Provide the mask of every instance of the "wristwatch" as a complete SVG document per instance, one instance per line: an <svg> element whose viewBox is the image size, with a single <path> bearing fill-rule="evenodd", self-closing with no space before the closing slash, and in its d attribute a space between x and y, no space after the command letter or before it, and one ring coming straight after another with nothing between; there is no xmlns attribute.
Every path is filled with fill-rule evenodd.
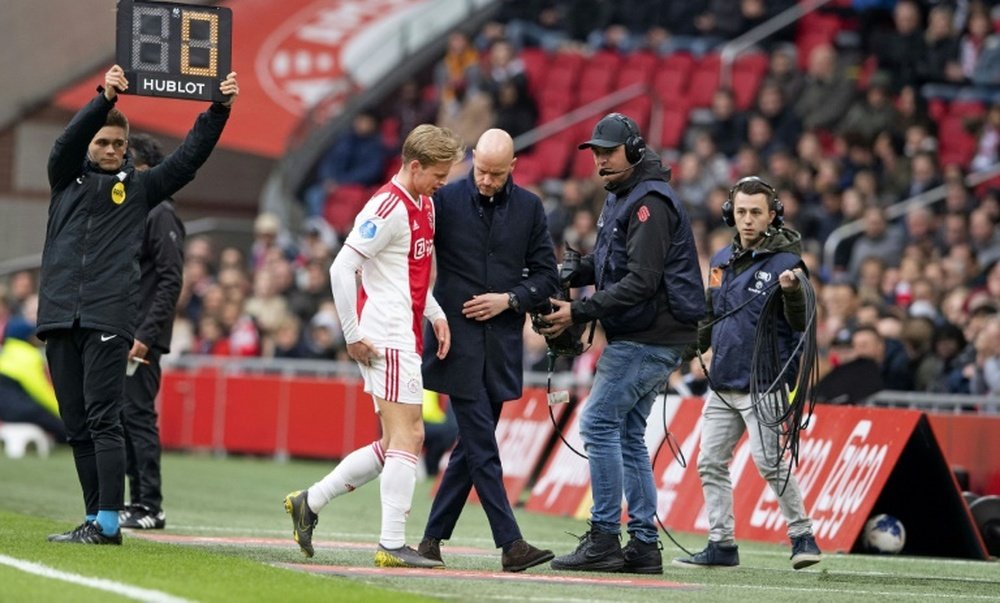
<svg viewBox="0 0 1000 603"><path fill-rule="evenodd" d="M508 307L516 312L520 312L520 306L518 298L514 292L508 292Z"/></svg>

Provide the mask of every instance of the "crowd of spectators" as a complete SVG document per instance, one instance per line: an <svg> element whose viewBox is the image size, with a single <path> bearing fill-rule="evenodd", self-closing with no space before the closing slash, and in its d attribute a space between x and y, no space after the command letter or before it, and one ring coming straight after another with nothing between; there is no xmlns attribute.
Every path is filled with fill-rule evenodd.
<svg viewBox="0 0 1000 603"><path fill-rule="evenodd" d="M1000 140L1000 104L988 72L998 69L1000 10L991 2L897 2L831 2L825 10L842 24L836 36L807 48L798 42L794 25L771 36L752 52L765 53L768 66L748 106L739 109L733 89L718 88L704 107L690 107L686 129L675 148L656 149L673 168L673 185L688 205L704 267L714 251L732 240L719 215L730 185L743 175L761 175L778 189L787 225L801 232L818 299L818 339L823 373L862 357L875 364L880 387L946 393L1000 393L1000 231L1000 190L995 185L966 186L966 174L996 165ZM407 82L382 106L369 108L353 122L352 132L338 140L317 166L317 179L303 191L309 218L301 241L287 238L288 226L269 213L258 216L252 249L216 248L211 238L193 237L186 246L184 279L172 352L289 358L346 359L327 271L349 221L332 224L326 218L346 185L374 186L394 170L401 137L420 122L433 121L453 128L470 144L489 127L502 127L515 136L538 125L540 102L534 95L523 52L575 53L587 56L597 52L709 55L720 45L793 4L755 0L577 1L504 1L497 19L473 34L451 33L446 52L429 75ZM532 181L515 170L514 177L542 197L557 250L567 245L586 253L595 244L597 219L604 196L599 179L569 174ZM18 273L6 285L0 316L33 312L34 283L28 273ZM959 105L961 125L976 147L961 163L942 153L944 123ZM944 185L945 198L891 221L886 210L895 203ZM526 370L545 370L544 340L526 328ZM838 227L859 219L863 232L840 241L830 258L824 258L823 246ZM600 329L593 346L569 368L586 377L602 347ZM697 393L705 381L695 361L674 383Z"/></svg>

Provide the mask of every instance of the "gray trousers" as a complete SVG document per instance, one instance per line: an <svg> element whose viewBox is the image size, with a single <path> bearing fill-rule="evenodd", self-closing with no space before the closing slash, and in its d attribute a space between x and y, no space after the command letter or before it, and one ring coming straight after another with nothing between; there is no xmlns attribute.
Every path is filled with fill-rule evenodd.
<svg viewBox="0 0 1000 603"><path fill-rule="evenodd" d="M752 458L762 477L768 482L778 499L780 508L788 526L788 537L793 538L812 532L812 521L806 514L797 479L792 475L785 481L788 471L787 460L778 457L778 436L771 428L760 429L752 407L749 394L745 392L720 392L725 401L711 391L704 405L700 452L698 458L698 469L702 484L709 525L709 541L727 544L734 542L733 489L729 466L732 460L735 447L743 432L747 430Z"/></svg>

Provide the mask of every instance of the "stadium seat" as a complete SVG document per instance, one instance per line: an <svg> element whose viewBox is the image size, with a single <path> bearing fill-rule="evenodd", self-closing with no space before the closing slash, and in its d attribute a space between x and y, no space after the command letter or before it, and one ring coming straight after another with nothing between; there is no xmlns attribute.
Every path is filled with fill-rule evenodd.
<svg viewBox="0 0 1000 603"><path fill-rule="evenodd" d="M613 81L617 74L613 71L598 67L594 67L588 66L581 75L578 86L578 98L581 105L602 97L612 92L612 87Z"/></svg>
<svg viewBox="0 0 1000 603"><path fill-rule="evenodd" d="M932 120L936 123L938 123L948 114L949 110L948 104L946 100L938 98L928 100L928 112Z"/></svg>
<svg viewBox="0 0 1000 603"><path fill-rule="evenodd" d="M540 95L550 90L555 90L565 93L570 93L575 90L578 74L578 70L568 66L559 66L553 65L548 71L545 80L540 86L538 94Z"/></svg>
<svg viewBox="0 0 1000 603"><path fill-rule="evenodd" d="M737 57L732 66L733 71L747 71L754 72L762 76L768 71L770 58L766 53L756 52L748 52Z"/></svg>
<svg viewBox="0 0 1000 603"><path fill-rule="evenodd" d="M516 183L521 186L531 186L537 184L544 177L543 173L546 167L546 157L539 155L537 152L529 155L519 155L517 161L515 168L514 177Z"/></svg>
<svg viewBox="0 0 1000 603"><path fill-rule="evenodd" d="M525 66L525 70L528 81L528 88L530 93L534 94L538 91L545 80L549 64L550 56L540 48L529 47L524 49L520 52L519 57Z"/></svg>
<svg viewBox="0 0 1000 603"><path fill-rule="evenodd" d="M713 61L704 61L696 67L691 77L686 96L688 105L692 107L706 107L710 106L714 93L718 89L720 80L720 68L718 60Z"/></svg>
<svg viewBox="0 0 1000 603"><path fill-rule="evenodd" d="M592 153L588 151L577 151L572 157L572 162L570 170L570 176L579 179L589 179L593 177L596 171Z"/></svg>
<svg viewBox="0 0 1000 603"><path fill-rule="evenodd" d="M555 53L550 60L549 66L549 70L565 69L574 74L578 73L584 63L584 57L577 52L567 51Z"/></svg>
<svg viewBox="0 0 1000 603"><path fill-rule="evenodd" d="M359 185L346 185L338 187L327 199L324 209L324 217L334 230L339 233L347 233L353 226L354 218L370 197L372 189Z"/></svg>
<svg viewBox="0 0 1000 603"><path fill-rule="evenodd" d="M622 63L622 55L614 51L603 50L597 52L586 61L584 69L598 69L614 73L619 69Z"/></svg>
<svg viewBox="0 0 1000 603"><path fill-rule="evenodd" d="M574 91L567 88L547 87L541 90L537 96L539 115L539 123L544 123L564 114L574 107L575 101L575 96Z"/></svg>
<svg viewBox="0 0 1000 603"><path fill-rule="evenodd" d="M938 123L938 136L940 147L940 166L957 165L966 168L975 154L977 142L975 137L966 131L963 116L949 114Z"/></svg>
<svg viewBox="0 0 1000 603"><path fill-rule="evenodd" d="M616 85L619 90L635 83L649 84L653 75L657 60L655 56L650 53L645 52L641 52L627 56L621 66L618 76Z"/></svg>
<svg viewBox="0 0 1000 603"><path fill-rule="evenodd" d="M813 48L825 44L833 44L836 37L841 28L840 20L836 15L812 12L803 16L797 23L795 42L798 51L799 63L800 68L804 70L808 67L808 57Z"/></svg>
<svg viewBox="0 0 1000 603"><path fill-rule="evenodd" d="M678 63L669 64L665 62L654 74L652 82L652 88L655 94L664 102L674 102L684 96L687 90L691 71L691 65Z"/></svg>
<svg viewBox="0 0 1000 603"><path fill-rule="evenodd" d="M980 117L985 115L986 109L985 105L980 100L964 99L957 99L950 102L947 115L959 117Z"/></svg>
<svg viewBox="0 0 1000 603"><path fill-rule="evenodd" d="M663 110L662 123L660 130L660 150L673 149L679 148L687 125L688 112L687 108L668 107Z"/></svg>
<svg viewBox="0 0 1000 603"><path fill-rule="evenodd" d="M650 121L650 114L652 102L648 95L644 95L630 100L614 108L614 111L622 113L632 118L638 126L641 132L647 132Z"/></svg>
<svg viewBox="0 0 1000 603"><path fill-rule="evenodd" d="M548 138L535 145L531 163L536 164L538 173L541 178L560 178L565 174L566 168L571 152L576 150L568 140L561 138ZM518 173L520 173L522 160L520 157L517 164Z"/></svg>
<svg viewBox="0 0 1000 603"><path fill-rule="evenodd" d="M750 108L754 104L759 86L763 78L763 73L751 70L734 70L731 75L731 86L736 107L739 111L744 111Z"/></svg>

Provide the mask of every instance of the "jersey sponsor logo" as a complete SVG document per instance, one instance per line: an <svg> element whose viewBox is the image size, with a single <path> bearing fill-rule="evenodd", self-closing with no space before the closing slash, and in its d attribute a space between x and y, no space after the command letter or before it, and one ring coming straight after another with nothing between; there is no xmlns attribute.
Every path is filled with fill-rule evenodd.
<svg viewBox="0 0 1000 603"><path fill-rule="evenodd" d="M125 185L121 182L117 182L112 188L111 193L111 201L117 205L121 205L125 201L126 197Z"/></svg>
<svg viewBox="0 0 1000 603"><path fill-rule="evenodd" d="M377 226L371 220L367 220L358 227L359 235L364 239L372 239L375 235L377 231Z"/></svg>
<svg viewBox="0 0 1000 603"><path fill-rule="evenodd" d="M412 253L414 259L419 260L432 254L433 248L433 240L431 239L418 238L413 242Z"/></svg>
<svg viewBox="0 0 1000 603"><path fill-rule="evenodd" d="M642 205L637 212L637 216L640 222L645 222L649 219L650 215L650 211L646 205Z"/></svg>

